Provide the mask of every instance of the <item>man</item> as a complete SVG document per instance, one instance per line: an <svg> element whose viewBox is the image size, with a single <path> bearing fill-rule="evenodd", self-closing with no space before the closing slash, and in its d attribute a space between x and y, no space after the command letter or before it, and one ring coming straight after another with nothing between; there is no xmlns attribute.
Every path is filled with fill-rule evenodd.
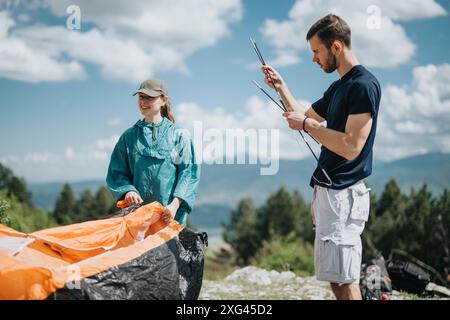
<svg viewBox="0 0 450 320"><path fill-rule="evenodd" d="M331 73L337 70L341 78L332 84L320 99L307 109L296 100L277 71L269 65L262 68L266 77L265 82L273 88L271 77L289 111L283 114L291 129L306 131L323 145L319 159L320 166L313 173L310 184L313 189L312 209L313 221L316 226L315 257L316 279L329 282L337 299L361 299L359 281L362 249L360 236L368 219L370 201L369 190L362 180L371 174L373 149L381 91L378 81L367 69L360 65L352 52L350 28L344 20L335 15L329 14L315 23L307 33L307 40L314 55L313 62L318 63L324 72ZM323 173L322 168L326 171L327 175ZM326 127L321 124L326 121Z"/></svg>

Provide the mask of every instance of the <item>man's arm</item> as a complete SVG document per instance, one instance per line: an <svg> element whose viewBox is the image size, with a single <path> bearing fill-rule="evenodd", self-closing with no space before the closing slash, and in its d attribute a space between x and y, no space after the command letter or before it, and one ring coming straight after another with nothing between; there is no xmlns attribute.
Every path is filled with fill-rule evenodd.
<svg viewBox="0 0 450 320"><path fill-rule="evenodd" d="M283 114L287 118L290 128L296 130L302 130L304 120L306 119L305 125L305 129L324 146L331 151L348 160L353 160L359 155L363 148L371 131L372 123L371 113L366 113L349 115L344 133L324 127L317 120L312 117L307 119L303 114L296 112L288 112Z"/></svg>
<svg viewBox="0 0 450 320"><path fill-rule="evenodd" d="M325 119L315 112L315 110L311 107L307 107L298 102L292 94L286 85L283 89L280 90L280 94L284 103L289 111L293 111L302 113L303 114L309 118L315 119L317 122L321 123L325 121L327 119Z"/></svg>
<svg viewBox="0 0 450 320"><path fill-rule="evenodd" d="M309 118L315 119L317 122L321 123L325 121L327 119L325 119L315 112L315 110L311 107L306 111L305 116L307 116Z"/></svg>
<svg viewBox="0 0 450 320"><path fill-rule="evenodd" d="M278 72L272 67L267 65L262 67L262 70L265 75L265 82L269 87L274 88L274 83L276 88L280 94L282 100L288 111L293 112L299 112L305 114L308 108L297 101L289 89L286 83Z"/></svg>
<svg viewBox="0 0 450 320"><path fill-rule="evenodd" d="M325 119L315 112L313 108L311 107L308 108L296 100L294 96L289 89L286 83L278 72L272 67L267 65L262 67L262 70L265 75L265 82L269 87L274 88L274 84L280 95L283 102L286 107L288 112L298 112L316 120L319 122L325 121Z"/></svg>

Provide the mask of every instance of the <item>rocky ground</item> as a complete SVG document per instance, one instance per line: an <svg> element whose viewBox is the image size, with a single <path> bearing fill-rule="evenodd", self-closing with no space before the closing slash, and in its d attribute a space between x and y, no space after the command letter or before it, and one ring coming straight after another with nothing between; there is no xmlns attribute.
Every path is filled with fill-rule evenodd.
<svg viewBox="0 0 450 320"><path fill-rule="evenodd" d="M250 266L235 271L222 280L214 281L208 280L204 280L199 299L204 300L290 300L331 300L335 299L327 283L317 281L314 277L301 277L297 276L292 272L285 272L269 271ZM390 298L392 300L421 299L419 297L394 291Z"/></svg>

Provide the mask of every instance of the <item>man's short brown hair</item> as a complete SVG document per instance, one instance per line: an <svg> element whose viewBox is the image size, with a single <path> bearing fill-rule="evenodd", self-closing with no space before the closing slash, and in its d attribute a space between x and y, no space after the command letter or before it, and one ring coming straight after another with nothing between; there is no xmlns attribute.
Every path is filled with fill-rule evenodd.
<svg viewBox="0 0 450 320"><path fill-rule="evenodd" d="M319 39L323 42L328 49L329 49L334 41L338 40L342 42L349 48L351 48L351 31L349 26L343 19L336 15L332 14L327 15L319 20L312 26L308 32L306 38L308 42L313 36L317 34Z"/></svg>

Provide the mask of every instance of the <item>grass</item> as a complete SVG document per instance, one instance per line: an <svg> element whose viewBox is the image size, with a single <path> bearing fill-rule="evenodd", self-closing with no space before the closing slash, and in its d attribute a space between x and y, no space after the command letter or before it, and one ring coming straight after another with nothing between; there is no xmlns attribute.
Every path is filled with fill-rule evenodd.
<svg viewBox="0 0 450 320"><path fill-rule="evenodd" d="M207 280L214 280L212 281L222 280L234 271L239 268L235 263L235 256L232 250L227 248L223 247L213 251L207 251L205 256L204 279Z"/></svg>

